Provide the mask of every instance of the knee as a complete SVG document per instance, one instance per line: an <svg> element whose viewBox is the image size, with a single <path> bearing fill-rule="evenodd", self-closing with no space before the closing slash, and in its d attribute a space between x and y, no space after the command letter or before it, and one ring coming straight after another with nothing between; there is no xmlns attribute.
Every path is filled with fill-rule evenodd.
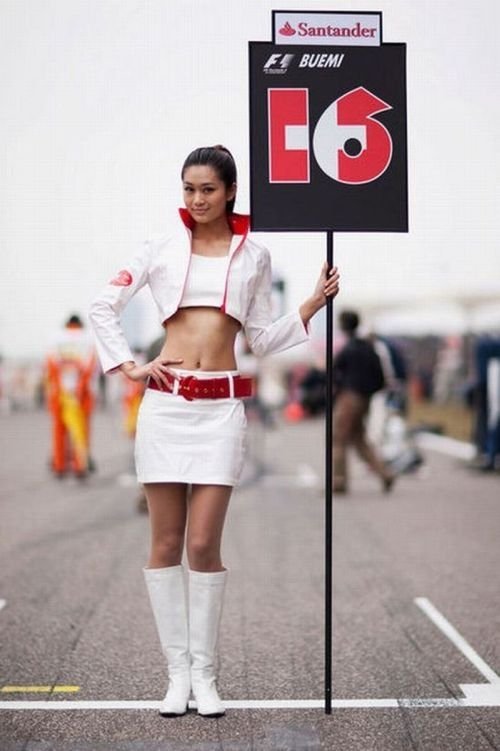
<svg viewBox="0 0 500 751"><path fill-rule="evenodd" d="M189 565L191 569L201 571L215 571L220 570L221 566L220 551L217 545L207 537L194 537L187 540L187 553Z"/></svg>
<svg viewBox="0 0 500 751"><path fill-rule="evenodd" d="M152 568L162 568L181 564L183 548L183 536L172 534L153 541L151 545L151 550L149 566Z"/></svg>

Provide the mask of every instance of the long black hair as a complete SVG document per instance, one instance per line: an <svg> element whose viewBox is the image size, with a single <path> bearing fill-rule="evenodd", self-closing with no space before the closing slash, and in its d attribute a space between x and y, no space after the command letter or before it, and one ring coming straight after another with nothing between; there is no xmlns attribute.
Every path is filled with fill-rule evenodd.
<svg viewBox="0 0 500 751"><path fill-rule="evenodd" d="M222 145L219 144L211 147L200 147L192 151L187 157L183 165L181 173L181 177L183 180L186 169L192 166L207 165L213 168L216 172L220 180L223 181L227 189L232 188L237 182L237 171L234 159L230 151ZM234 212L235 198L227 201L226 208L227 214Z"/></svg>

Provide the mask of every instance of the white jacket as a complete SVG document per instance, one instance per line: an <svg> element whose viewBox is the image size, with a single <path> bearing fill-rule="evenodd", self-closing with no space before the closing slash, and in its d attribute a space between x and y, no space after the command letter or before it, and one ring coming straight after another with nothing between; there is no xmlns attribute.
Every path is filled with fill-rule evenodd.
<svg viewBox="0 0 500 751"><path fill-rule="evenodd" d="M139 289L148 284L159 310L160 321L164 326L177 310L183 294L190 265L193 220L185 209L179 209L182 223L172 234L144 243L128 265L117 274L92 303L89 314L96 338L97 350L104 372L111 372L125 362L134 360L120 324L120 315L128 302ZM252 351L259 356L280 351L308 340L309 336L298 311L286 315L273 322L271 316L271 265L269 251L249 236L249 217L235 214L229 218L233 232L224 295L219 308L241 323Z"/></svg>

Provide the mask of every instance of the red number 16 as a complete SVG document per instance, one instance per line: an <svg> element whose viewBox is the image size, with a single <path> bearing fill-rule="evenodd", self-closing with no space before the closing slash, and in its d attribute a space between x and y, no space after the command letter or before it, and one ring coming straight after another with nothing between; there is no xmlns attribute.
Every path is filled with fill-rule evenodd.
<svg viewBox="0 0 500 751"><path fill-rule="evenodd" d="M363 87L359 87L346 93L331 103L319 118L313 134L312 145L315 158L322 171L336 181L349 184L362 184L375 180L385 172L391 161L393 148L391 136L385 127L373 115L393 108ZM269 182L274 183L308 183L310 179L309 113L307 88L268 89Z"/></svg>

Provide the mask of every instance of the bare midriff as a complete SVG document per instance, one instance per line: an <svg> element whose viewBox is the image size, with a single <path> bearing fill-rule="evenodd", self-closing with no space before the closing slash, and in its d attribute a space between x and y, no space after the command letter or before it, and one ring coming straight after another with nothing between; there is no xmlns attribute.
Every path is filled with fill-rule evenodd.
<svg viewBox="0 0 500 751"><path fill-rule="evenodd" d="M164 324L166 331L166 338L159 356L167 360L180 358L184 361L173 367L191 370L236 370L237 366L234 353L234 348L236 336L241 327L238 321L215 307L189 307L180 309Z"/></svg>

